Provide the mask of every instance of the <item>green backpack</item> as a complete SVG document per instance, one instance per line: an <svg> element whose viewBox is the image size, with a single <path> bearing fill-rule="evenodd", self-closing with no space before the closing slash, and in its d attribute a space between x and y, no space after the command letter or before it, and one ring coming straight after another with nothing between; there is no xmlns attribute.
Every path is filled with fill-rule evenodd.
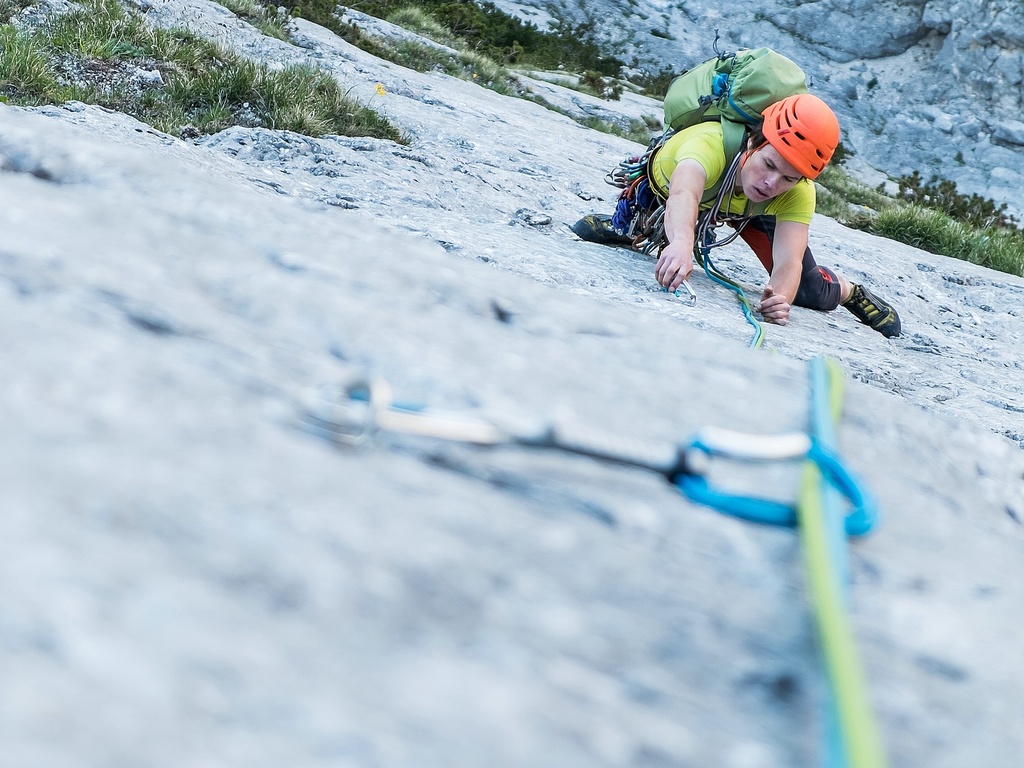
<svg viewBox="0 0 1024 768"><path fill-rule="evenodd" d="M683 73L671 82L664 100L664 121L666 128L677 131L704 121L721 121L723 128L727 167L742 149L747 127L759 123L764 109L783 98L808 91L804 72L793 61L768 48L740 49L733 53L722 53ZM706 199L713 200L718 190L718 185L704 195Z"/></svg>

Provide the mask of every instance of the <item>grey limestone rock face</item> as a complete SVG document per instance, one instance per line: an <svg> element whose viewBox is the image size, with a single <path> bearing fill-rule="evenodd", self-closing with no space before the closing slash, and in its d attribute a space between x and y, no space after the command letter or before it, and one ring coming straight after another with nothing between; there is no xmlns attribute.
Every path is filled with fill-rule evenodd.
<svg viewBox="0 0 1024 768"><path fill-rule="evenodd" d="M902 312L905 336L887 341L846 314L796 310L787 328L769 327L765 350L747 349L748 330L733 296L700 274L695 308L657 289L647 257L578 241L566 225L615 200L603 174L638 145L584 128L561 114L434 73L417 73L377 60L310 23L296 22L296 45L268 39L210 2L152 2L151 24L187 27L262 61L317 61L412 136L411 144L239 128L187 142L115 112L79 104L21 110L0 104L0 421L4 436L0 469L0 766L283 766L704 766L778 768L819 764L826 687L796 532L746 523L693 504L655 472L525 446L483 447L384 433L353 449L309 431L308 413L346 381L386 380L398 400L440 411L601 435L616 445L673 446L709 424L764 436L808 427L807 360L827 354L847 373L838 449L883 511L879 530L849 544L851 625L892 766L1016 768L1024 745L1014 717L1024 693L1017 624L1024 602L1018 571L1024 551L1024 388L1021 370L1023 280L871 237L818 216L811 229L817 258L892 300ZM711 480L733 491L793 499L800 463L753 465L714 461ZM718 262L755 300L765 278L744 247L727 247Z"/></svg>
<svg viewBox="0 0 1024 768"><path fill-rule="evenodd" d="M854 60L877 59L901 54L919 43L933 28L925 20L925 1L909 2L898 0L885 0L881 2L863 2L859 0L819 0L811 3L797 3L791 8L781 9L771 19L774 24L807 46L818 50L831 61L846 63Z"/></svg>

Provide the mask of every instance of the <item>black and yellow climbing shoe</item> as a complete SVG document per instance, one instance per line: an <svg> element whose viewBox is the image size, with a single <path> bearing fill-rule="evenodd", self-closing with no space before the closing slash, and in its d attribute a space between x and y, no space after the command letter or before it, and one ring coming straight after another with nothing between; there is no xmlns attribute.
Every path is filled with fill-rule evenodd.
<svg viewBox="0 0 1024 768"><path fill-rule="evenodd" d="M612 216L594 213L586 215L570 227L575 234L585 241L602 244L624 245L628 246L632 244L632 239L616 231L611 224Z"/></svg>
<svg viewBox="0 0 1024 768"><path fill-rule="evenodd" d="M843 306L861 321L887 338L899 337L901 330L901 324L900 319L896 311L891 305L875 296L867 289L860 285L854 285L849 299L843 302Z"/></svg>

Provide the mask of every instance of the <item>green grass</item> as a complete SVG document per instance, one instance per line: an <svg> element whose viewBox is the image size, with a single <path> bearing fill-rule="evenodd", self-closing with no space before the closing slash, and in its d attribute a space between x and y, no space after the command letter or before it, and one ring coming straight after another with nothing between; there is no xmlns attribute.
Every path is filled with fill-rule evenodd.
<svg viewBox="0 0 1024 768"><path fill-rule="evenodd" d="M438 71L451 76L474 82L507 95L520 95L521 88L509 71L484 55L464 47L459 39L453 36L428 14L417 8L407 7L398 10L388 21L418 34L450 50L411 40L391 40L369 36L354 26L342 27L341 34L344 39L374 55L420 72Z"/></svg>
<svg viewBox="0 0 1024 768"><path fill-rule="evenodd" d="M618 125L595 117L590 117L580 121L584 126L626 139L645 146L649 143L653 135L660 133L660 129L652 130L650 124L642 120L631 120L629 127L625 129Z"/></svg>
<svg viewBox="0 0 1024 768"><path fill-rule="evenodd" d="M1024 231L1001 228L974 228L938 211L911 204L893 207L882 212L871 222L870 231L874 234L908 244L933 253L963 260L1006 273L1024 276Z"/></svg>
<svg viewBox="0 0 1024 768"><path fill-rule="evenodd" d="M955 200L955 189L950 182L943 183L944 196L931 207L918 203L915 196L892 197L853 179L836 163L828 167L819 178L818 212L849 226L937 254L963 260L1010 274L1024 276L1024 232L1014 227L1008 217L996 218L1000 225L977 225L990 219L978 219L978 210L999 215L1003 212L989 201L982 201L975 195L963 198L963 204ZM939 209L938 206L959 212L958 217Z"/></svg>
<svg viewBox="0 0 1024 768"><path fill-rule="evenodd" d="M603 54L594 37L594 23L574 25L560 24L546 32L504 13L491 4L451 0L423 0L415 6L407 0L358 0L348 3L352 8L387 21L454 50L455 54L445 54L430 46L406 41L395 42L367 35L352 25L343 24L336 15L337 5L331 0L281 0L292 13L331 29L342 38L376 56L422 72L433 70L478 83L506 95L528 97L528 91L518 82L513 69L541 69L580 72L579 77L565 78L564 85L602 98L618 99L623 89L614 77L622 68L622 61ZM271 4L277 0L260 0Z"/></svg>
<svg viewBox="0 0 1024 768"><path fill-rule="evenodd" d="M651 131L643 121L633 121L628 130L596 118L580 118L553 105L535 94L516 76L515 71L470 46L465 38L419 7L395 5L395 9L385 20L444 46L447 50L412 40L390 40L365 34L356 26L342 23L332 14L314 19L331 29L345 40L375 56L421 72L436 71L481 85L504 95L527 99L572 118L584 126L623 137L644 144L648 142ZM595 70L587 70L577 77L561 77L556 84L606 99L619 99L623 89L619 83ZM308 14L319 7L304 5L295 10ZM386 3L381 7L393 7Z"/></svg>
<svg viewBox="0 0 1024 768"><path fill-rule="evenodd" d="M599 98L609 100L619 100L624 90L622 83L614 78L605 77L594 71L588 71L578 76L568 76L544 77L545 81L560 87L577 91Z"/></svg>
<svg viewBox="0 0 1024 768"><path fill-rule="evenodd" d="M51 70L48 56L31 38L20 33L12 26L6 24L0 27L0 83L5 100L30 105L35 105L67 100L73 97L73 91L60 85Z"/></svg>
<svg viewBox="0 0 1024 768"><path fill-rule="evenodd" d="M276 7L258 2L258 0L217 0L220 4L261 31L265 35L287 41L289 37L285 25L288 18L287 14L279 14Z"/></svg>
<svg viewBox="0 0 1024 768"><path fill-rule="evenodd" d="M19 31L7 22L32 0L0 0L0 99L23 105L59 104L74 99L123 111L168 133L179 134L184 130L212 133L233 125L260 126L317 136L327 134L376 137L407 143L407 139L385 117L349 99L329 73L310 65L291 65L275 72L184 31L148 29L141 15L112 0L84 0L80 10L54 17L37 29ZM293 0L292 12L323 24L376 55L422 71L436 70L484 85L505 94L532 99L555 111L562 111L527 91L505 65L514 61L539 68L555 60L607 65L615 60L594 54L587 29L558 28L554 33L540 33L535 27L509 22L493 6L429 0L414 8L393 0L364 0L353 6L376 16L387 10L391 21L454 50L454 54L426 44L373 39L337 21L333 0ZM842 170L838 158L819 178L818 211L848 225L916 247L1016 275L1024 275L1024 236L1002 207L975 195L961 196L952 183L934 178L926 184L917 173L899 180L900 195L894 198L855 180ZM276 38L284 36L284 17L254 0L225 0L225 6ZM627 129L595 118L580 121L586 126L645 144L661 127L637 120ZM584 86L596 92L608 84L600 67L582 68ZM582 47L571 45L553 60L546 35L569 39L574 30ZM140 83L137 72L159 70L163 84ZM671 76L667 69L651 79L658 88ZM499 52L502 64L486 53Z"/></svg>
<svg viewBox="0 0 1024 768"><path fill-rule="evenodd" d="M832 162L816 180L819 186L818 203L818 212L846 223L854 223L873 213L898 204L893 198L876 189L856 180L844 171L839 163Z"/></svg>
<svg viewBox="0 0 1024 768"><path fill-rule="evenodd" d="M184 130L212 133L233 125L258 126L312 134L366 135L407 143L403 135L384 117L346 97L331 74L309 65L290 65L274 72L183 30L159 30L148 28L141 15L112 0L86 0L79 10L53 17L33 31L18 31L8 24L0 26L0 90L10 102L23 105L58 104L74 99L126 112L166 133L179 134ZM160 71L162 83L149 83L138 78L140 71Z"/></svg>
<svg viewBox="0 0 1024 768"><path fill-rule="evenodd" d="M459 39L449 29L445 27L432 16L421 8L416 6L407 6L398 9L389 15L386 20L393 24L404 28L439 43L453 47L459 44Z"/></svg>
<svg viewBox="0 0 1024 768"><path fill-rule="evenodd" d="M355 26L341 24L334 20L335 32L348 42L378 57L420 72L436 71L481 85L504 95L515 96L526 96L526 90L509 70L476 51L457 47L462 45L458 39L453 39L427 15L416 9L403 9L397 18L413 26L413 30L449 49L442 48L413 40L390 40L367 35Z"/></svg>

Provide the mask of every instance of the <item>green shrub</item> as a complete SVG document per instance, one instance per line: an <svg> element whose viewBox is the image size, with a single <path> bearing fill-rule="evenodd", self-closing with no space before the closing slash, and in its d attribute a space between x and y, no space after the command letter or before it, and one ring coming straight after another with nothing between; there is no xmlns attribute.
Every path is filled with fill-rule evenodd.
<svg viewBox="0 0 1024 768"><path fill-rule="evenodd" d="M551 29L542 32L534 25L507 14L489 2L476 3L465 0L422 0L413 6L410 0L353 0L346 4L354 9L381 19L390 19L397 13L410 6L428 15L446 31L441 41L450 44L457 40L467 48L501 64L511 64L542 69L556 69L560 67L572 71L595 70L606 76L617 76L623 64L619 59L603 53L595 32L596 22L571 23L564 21L553 23ZM341 24L335 15L337 3L331 0L265 0L268 4L281 5L296 15L322 25L338 33ZM422 32L426 36L436 40L430 32Z"/></svg>
<svg viewBox="0 0 1024 768"><path fill-rule="evenodd" d="M1004 202L999 207L992 200L983 198L977 194L963 195L958 192L955 183L949 180L940 180L934 174L928 183L924 183L919 171L915 171L909 176L903 176L898 181L900 198L914 204L921 205L944 213L958 220L980 228L994 227L1001 228L1013 227L1015 220L1006 214L1007 206Z"/></svg>
<svg viewBox="0 0 1024 768"><path fill-rule="evenodd" d="M667 92L668 88L671 83L681 72L671 68L665 67L655 72L650 72L645 69L641 69L641 75L633 80L642 90L647 95L659 99L663 99Z"/></svg>
<svg viewBox="0 0 1024 768"><path fill-rule="evenodd" d="M588 70L582 74L579 81L579 85L600 98L611 100L620 100L623 90L623 86L612 78L606 78L599 72L595 70Z"/></svg>

